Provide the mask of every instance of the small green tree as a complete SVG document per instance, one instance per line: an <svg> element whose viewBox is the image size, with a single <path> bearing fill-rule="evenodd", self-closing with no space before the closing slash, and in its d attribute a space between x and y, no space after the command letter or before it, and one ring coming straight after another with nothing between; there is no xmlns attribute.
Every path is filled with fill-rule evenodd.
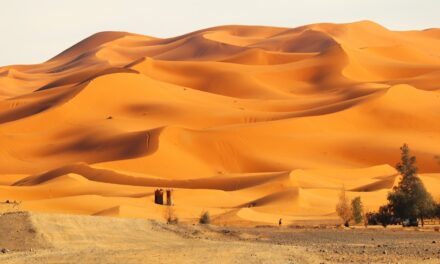
<svg viewBox="0 0 440 264"><path fill-rule="evenodd" d="M352 217L356 224L358 224L362 222L363 218L363 208L361 200L362 199L358 196L359 197L355 197L351 202Z"/></svg>
<svg viewBox="0 0 440 264"><path fill-rule="evenodd" d="M353 216L351 208L349 201L349 199L346 194L345 187L342 187L339 197L339 200L337 205L336 206L336 211L338 215L342 220L345 226L349 228L349 223Z"/></svg>
<svg viewBox="0 0 440 264"><path fill-rule="evenodd" d="M389 207L394 216L403 219L421 219L422 227L424 224L424 219L432 214L434 210L434 203L430 194L426 191L425 187L420 179L417 175L416 157L410 155L410 150L407 144L404 144L401 148L401 160L395 167L402 177L399 182L388 195Z"/></svg>

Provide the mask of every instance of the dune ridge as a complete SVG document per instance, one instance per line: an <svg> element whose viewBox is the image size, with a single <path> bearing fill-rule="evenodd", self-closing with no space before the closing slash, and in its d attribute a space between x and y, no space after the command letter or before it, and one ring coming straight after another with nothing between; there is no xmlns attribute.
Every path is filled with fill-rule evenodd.
<svg viewBox="0 0 440 264"><path fill-rule="evenodd" d="M162 218L161 207L152 203L154 188L175 188L177 213L184 219L196 219L202 210L208 209L224 223L276 222L280 216L287 221L336 218L334 208L339 190L344 185L352 196L360 196L371 211L385 201L386 194L396 183L398 176L393 167L400 157L398 149L405 141L417 156L422 179L436 198L440 196L440 165L436 156L440 154L440 123L440 36L437 29L417 31L391 31L370 20L346 24L321 23L293 28L230 25L203 29L180 36L164 39L125 32L101 32L93 35L43 63L32 65L15 65L0 67L0 199L20 199L25 209L38 211L138 217Z"/></svg>

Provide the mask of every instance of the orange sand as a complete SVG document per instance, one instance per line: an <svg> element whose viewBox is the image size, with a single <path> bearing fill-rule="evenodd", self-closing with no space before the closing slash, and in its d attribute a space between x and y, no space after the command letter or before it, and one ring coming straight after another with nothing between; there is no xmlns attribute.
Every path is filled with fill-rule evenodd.
<svg viewBox="0 0 440 264"><path fill-rule="evenodd" d="M440 165L434 157L440 153L440 29L417 31L391 31L372 22L364 21L348 24L315 24L292 29L250 26L224 26L202 30L174 38L162 39L122 32L98 32L43 64L0 67L0 200L13 199L22 200L24 209L39 211L134 217L162 218L163 208L152 202L155 187L174 187L176 213L183 219L197 218L203 209L227 223L250 222L276 223L280 216L287 223L297 220L336 218L334 211L340 186L345 185L351 197L361 196L367 209L374 210L385 201L386 195L398 178L393 166L399 160L399 147L406 141L417 156L422 178L435 198L440 198Z"/></svg>

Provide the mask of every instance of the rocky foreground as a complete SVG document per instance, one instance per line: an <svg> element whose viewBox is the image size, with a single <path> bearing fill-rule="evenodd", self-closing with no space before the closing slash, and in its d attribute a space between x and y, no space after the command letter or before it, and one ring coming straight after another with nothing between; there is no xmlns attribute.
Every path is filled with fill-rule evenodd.
<svg viewBox="0 0 440 264"><path fill-rule="evenodd" d="M428 229L420 230L410 229L404 230L396 227L392 227L387 230L377 227L370 227L369 229L357 228L348 230L334 229L296 229L284 228L278 229L270 228L239 230L242 232L247 232L256 236L262 241L273 244L305 247L305 252L322 257L324 263L421 263L440 263L440 234Z"/></svg>

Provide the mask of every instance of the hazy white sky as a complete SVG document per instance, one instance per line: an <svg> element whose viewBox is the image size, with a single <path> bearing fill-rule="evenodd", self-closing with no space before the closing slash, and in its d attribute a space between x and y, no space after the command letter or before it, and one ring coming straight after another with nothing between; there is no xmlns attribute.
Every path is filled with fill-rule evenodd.
<svg viewBox="0 0 440 264"><path fill-rule="evenodd" d="M161 37L169 37L208 27L227 24L242 24L292 27L319 22L331 22L342 23L368 19L379 23L391 29L400 30L440 27L440 0L289 0L69 0L0 0L0 29L2 37L0 43L0 65L37 63L45 61L84 38L99 31L113 30L126 31Z"/></svg>

